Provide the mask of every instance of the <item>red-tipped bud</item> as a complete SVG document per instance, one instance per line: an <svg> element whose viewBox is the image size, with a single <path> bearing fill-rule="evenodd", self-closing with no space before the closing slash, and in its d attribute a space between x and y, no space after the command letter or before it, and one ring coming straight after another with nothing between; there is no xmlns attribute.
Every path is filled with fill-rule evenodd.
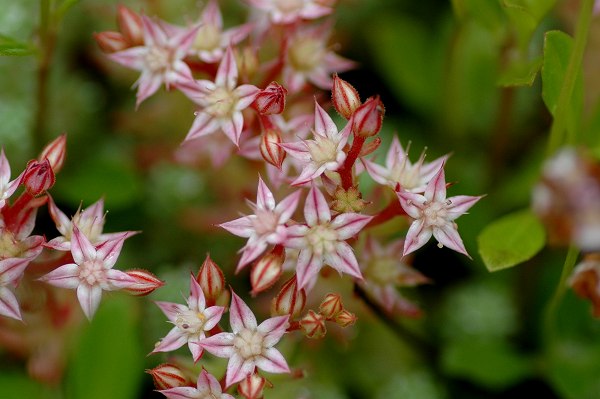
<svg viewBox="0 0 600 399"><path fill-rule="evenodd" d="M160 280L152 273L148 271L140 269L134 269L125 271L125 273L135 280L135 283L128 285L123 289L130 294L137 296L144 296L149 294L155 290L163 286L164 282Z"/></svg>
<svg viewBox="0 0 600 399"><path fill-rule="evenodd" d="M343 305L340 294L327 294L324 299L321 303L319 307L319 313L329 320L334 319L343 309Z"/></svg>
<svg viewBox="0 0 600 399"><path fill-rule="evenodd" d="M55 182L55 176L49 161L45 159L42 161L32 160L28 163L23 175L21 182L32 196L36 196L47 190L53 186Z"/></svg>
<svg viewBox="0 0 600 399"><path fill-rule="evenodd" d="M265 161L280 169L283 162L285 160L286 154L285 150L278 145L282 142L280 132L275 126L271 126L263 131L259 147L262 156Z"/></svg>
<svg viewBox="0 0 600 399"><path fill-rule="evenodd" d="M122 34L118 32L108 31L98 33L94 33L94 38L102 51L103 52L109 54L123 50L129 47L128 43Z"/></svg>
<svg viewBox="0 0 600 399"><path fill-rule="evenodd" d="M48 159L54 173L57 174L62 168L65 159L66 153L66 134L62 134L46 146L41 153L38 159L41 163L44 159Z"/></svg>
<svg viewBox="0 0 600 399"><path fill-rule="evenodd" d="M382 141L380 137L377 137L372 140L364 144L360 152L359 157L363 157L368 155L372 153L380 147Z"/></svg>
<svg viewBox="0 0 600 399"><path fill-rule="evenodd" d="M263 398L263 391L266 384L269 388L272 384L263 377L256 373L252 373L254 374L250 374L239 383L238 388L238 393L246 399L259 399Z"/></svg>
<svg viewBox="0 0 600 399"><path fill-rule="evenodd" d="M119 29L128 45L128 47L138 46L144 44L143 28L143 24L141 16L125 6L120 5L118 8L117 18L117 22Z"/></svg>
<svg viewBox="0 0 600 399"><path fill-rule="evenodd" d="M315 339L323 338L326 334L327 331L325 323L325 317L322 315L313 311L314 310L309 310L307 314L299 321L301 329L306 337L310 338Z"/></svg>
<svg viewBox="0 0 600 399"><path fill-rule="evenodd" d="M208 254L198 273L197 280L207 300L211 302L215 302L225 288L225 279L222 271L216 263L212 261L212 260Z"/></svg>
<svg viewBox="0 0 600 399"><path fill-rule="evenodd" d="M282 273L283 268L282 267L285 260L285 254L284 247L280 245L276 245L273 250L260 258L254 265L250 274L250 278L252 289L251 293L253 296L271 287L274 283L278 281Z"/></svg>
<svg viewBox="0 0 600 399"><path fill-rule="evenodd" d="M183 371L178 367L172 364L165 363L151 369L145 371L152 376L154 384L157 390L163 390L178 387L196 385L188 379Z"/></svg>
<svg viewBox="0 0 600 399"><path fill-rule="evenodd" d="M383 104L379 98L379 95L374 97L370 97L366 102L356 109L352 117L352 131L356 136L367 137L371 137L375 135L380 131L385 110Z"/></svg>
<svg viewBox="0 0 600 399"><path fill-rule="evenodd" d="M274 316L290 315L290 319L297 317L303 310L306 304L306 293L304 289L298 290L296 275L295 275L286 282L285 282L277 296L272 300L271 314Z"/></svg>
<svg viewBox="0 0 600 399"><path fill-rule="evenodd" d="M357 318L358 317L354 314L344 309L342 311L338 313L335 317L335 322L340 326L344 328L348 327L352 325L356 322Z"/></svg>
<svg viewBox="0 0 600 399"><path fill-rule="evenodd" d="M339 78L337 74L333 74L332 101L337 112L346 119L348 120L361 104L359 94L355 88L347 82Z"/></svg>
<svg viewBox="0 0 600 399"><path fill-rule="evenodd" d="M254 101L254 107L260 114L265 115L279 114L282 113L285 107L286 101L287 90L282 86L276 82L271 82L267 87L258 93Z"/></svg>
<svg viewBox="0 0 600 399"><path fill-rule="evenodd" d="M591 301L593 308L593 316L600 319L600 254L596 253L592 253L584 257L581 263L576 266L568 282L578 296Z"/></svg>

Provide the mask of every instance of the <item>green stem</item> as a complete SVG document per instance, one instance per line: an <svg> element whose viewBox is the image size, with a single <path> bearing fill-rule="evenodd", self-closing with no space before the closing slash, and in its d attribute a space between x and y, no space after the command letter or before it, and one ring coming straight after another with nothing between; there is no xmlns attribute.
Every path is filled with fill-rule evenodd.
<svg viewBox="0 0 600 399"><path fill-rule="evenodd" d="M570 56L565 75L563 84L560 91L559 96L554 114L554 118L550 134L547 151L548 156L552 155L560 146L567 144L575 144L577 139L574 131L569 132L566 128L569 105L572 99L572 95L577 76L581 69L584 52L591 23L594 0L582 0L580 11L576 27L573 49Z"/></svg>

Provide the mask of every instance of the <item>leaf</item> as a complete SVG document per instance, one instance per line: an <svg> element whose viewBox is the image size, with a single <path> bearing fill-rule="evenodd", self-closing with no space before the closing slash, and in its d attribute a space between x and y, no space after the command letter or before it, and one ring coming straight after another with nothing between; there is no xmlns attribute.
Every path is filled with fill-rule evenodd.
<svg viewBox="0 0 600 399"><path fill-rule="evenodd" d="M68 10L75 5L81 1L79 0L64 0L57 9L56 11L57 19L61 19Z"/></svg>
<svg viewBox="0 0 600 399"><path fill-rule="evenodd" d="M511 267L523 262L531 258L542 249L545 244L545 231L542 225L535 215L529 210L524 210L507 215L493 222L482 231L478 238L479 252L488 270L492 272Z"/></svg>
<svg viewBox="0 0 600 399"><path fill-rule="evenodd" d="M557 1L555 0L501 0L501 4L516 30L520 49L523 53L527 53L530 41L533 34L538 27L544 17Z"/></svg>
<svg viewBox="0 0 600 399"><path fill-rule="evenodd" d="M10 37L4 35L0 35L0 56L25 56L33 54L35 50L34 46L29 43L19 41Z"/></svg>
<svg viewBox="0 0 600 399"><path fill-rule="evenodd" d="M517 61L513 63L504 71L503 71L498 80L498 85L504 87L531 86L534 82L538 72L542 66L543 60L542 58L537 58L533 60L526 62Z"/></svg>
<svg viewBox="0 0 600 399"><path fill-rule="evenodd" d="M5 398L25 398L48 399L60 399L62 396L59 390L49 388L48 386L33 380L25 374L17 372L3 370L0 374L0 386L2 390L0 397Z"/></svg>

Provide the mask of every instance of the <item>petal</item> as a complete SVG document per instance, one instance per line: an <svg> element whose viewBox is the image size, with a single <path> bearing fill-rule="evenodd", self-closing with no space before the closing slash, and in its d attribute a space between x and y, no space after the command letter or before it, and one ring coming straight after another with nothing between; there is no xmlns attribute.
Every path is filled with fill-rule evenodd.
<svg viewBox="0 0 600 399"><path fill-rule="evenodd" d="M336 246L336 253L329 253L325 254L325 262L330 266L342 273L346 273L355 278L361 280L363 279L360 269L352 248L346 242L339 242Z"/></svg>
<svg viewBox="0 0 600 399"><path fill-rule="evenodd" d="M256 366L261 369L267 372L272 373L289 373L290 371L289 367L285 359L281 353L277 349L273 348L268 348L262 352L264 354L256 359Z"/></svg>
<svg viewBox="0 0 600 399"><path fill-rule="evenodd" d="M252 218L248 216L243 217L239 218L232 221L219 224L219 227L221 227L233 234L240 237L249 237L253 234L255 230Z"/></svg>
<svg viewBox="0 0 600 399"><path fill-rule="evenodd" d="M230 119L225 119L220 121L220 125L222 130L225 134L235 145L239 147L239 142L243 127L243 116L240 111L235 111L232 115Z"/></svg>
<svg viewBox="0 0 600 399"><path fill-rule="evenodd" d="M62 236L66 236L70 231L72 227L70 218L67 217L56 205L54 201L50 195L48 195L48 209L51 217L55 223L58 230Z"/></svg>
<svg viewBox="0 0 600 399"><path fill-rule="evenodd" d="M426 199L430 202L434 201L437 202L443 202L446 198L446 185L444 171L444 167L443 163L439 170L429 183L427 185L424 195Z"/></svg>
<svg viewBox="0 0 600 399"><path fill-rule="evenodd" d="M211 115L205 112L202 111L198 112L194 121L184 141L187 141L213 133L219 128L219 124L217 120Z"/></svg>
<svg viewBox="0 0 600 399"><path fill-rule="evenodd" d="M390 180L390 174L389 170L371 161L365 159L361 159L362 162L371 178L377 182L383 185L390 185L391 181Z"/></svg>
<svg viewBox="0 0 600 399"><path fill-rule="evenodd" d="M188 344L188 350L189 348L191 354L194 361L194 363L198 362L202 356L204 350L200 344L200 341L205 338L205 333L201 333L189 338L187 342Z"/></svg>
<svg viewBox="0 0 600 399"><path fill-rule="evenodd" d="M345 240L350 238L354 236L360 232L373 218L372 216L358 214L356 213L346 213L337 215L330 226L337 231L339 240Z"/></svg>
<svg viewBox="0 0 600 399"><path fill-rule="evenodd" d="M51 285L63 288L71 289L75 289L80 285L81 281L79 277L80 269L78 265L72 263L61 266L41 277L40 276L40 280L45 282Z"/></svg>
<svg viewBox="0 0 600 399"><path fill-rule="evenodd" d="M276 344L281 338L285 334L286 330L289 325L289 315L279 316L270 318L265 320L257 327L257 331L264 335L264 339L263 343L265 347L270 347Z"/></svg>
<svg viewBox="0 0 600 399"><path fill-rule="evenodd" d="M106 273L107 284L102 284L101 287L102 289L111 291L115 290L119 290L125 288L136 288L138 283L135 279L126 273L122 271L113 269L108 269Z"/></svg>
<svg viewBox="0 0 600 399"><path fill-rule="evenodd" d="M96 250L87 237L81 232L77 226L73 226L73 234L71 240L71 252L75 263L80 264L84 263L86 260L95 259L96 257Z"/></svg>
<svg viewBox="0 0 600 399"><path fill-rule="evenodd" d="M91 320L99 306L102 294L102 289L97 285L91 286L87 284L80 284L77 289L77 296L83 311L87 318Z"/></svg>
<svg viewBox="0 0 600 399"><path fill-rule="evenodd" d="M124 241L128 235L128 233L124 233L114 239L105 241L96 247L97 254L96 259L102 260L106 269L112 268L116 262L121 252Z"/></svg>
<svg viewBox="0 0 600 399"><path fill-rule="evenodd" d="M284 198L275 208L275 212L279 215L279 223L282 224L286 222L291 218L295 211L299 202L301 192L302 191L298 190Z"/></svg>
<svg viewBox="0 0 600 399"><path fill-rule="evenodd" d="M252 242L251 244L250 242L245 246L244 246L242 255L240 259L236 268L236 273L242 269L251 262L260 256L264 252L268 245L265 239L259 239Z"/></svg>
<svg viewBox="0 0 600 399"><path fill-rule="evenodd" d="M164 352L168 352L173 351L178 349L188 342L188 335L181 330L177 327L173 327L165 337L161 339L154 349L151 353Z"/></svg>
<svg viewBox="0 0 600 399"><path fill-rule="evenodd" d="M424 222L421 220L415 220L411 225L407 233L405 240L404 247L403 256L405 256L426 244L431 237L433 233L431 227L424 227Z"/></svg>
<svg viewBox="0 0 600 399"><path fill-rule="evenodd" d="M221 386L217 379L212 375L203 369L198 378L197 382L197 386L199 390L202 388L207 387L209 388L209 392L215 394L221 394L222 392Z"/></svg>
<svg viewBox="0 0 600 399"><path fill-rule="evenodd" d="M238 333L240 331L244 329L255 329L257 326L257 322L255 317L252 311L238 295L232 290L232 298L230 306L230 324L232 329L234 333Z"/></svg>
<svg viewBox="0 0 600 399"><path fill-rule="evenodd" d="M306 234L309 230L308 226L302 225L293 225L288 227L286 231L286 239L283 243L284 246L288 248L301 249L306 247L307 243Z"/></svg>
<svg viewBox="0 0 600 399"><path fill-rule="evenodd" d="M205 7L202 12L201 19L203 23L207 25L211 25L221 29L223 25L222 16L216 0L210 0Z"/></svg>
<svg viewBox="0 0 600 399"><path fill-rule="evenodd" d="M329 222L331 219L331 215L329 207L322 192L313 185L310 190L307 196L304 209L304 213L307 224L312 227L318 224Z"/></svg>
<svg viewBox="0 0 600 399"><path fill-rule="evenodd" d="M228 358L233 355L235 350L233 345L233 341L235 336L233 333L229 333L223 332L204 339L198 344L203 347L202 348L214 355L218 357L224 358Z"/></svg>
<svg viewBox="0 0 600 399"><path fill-rule="evenodd" d="M255 99L260 90L259 88L253 85L246 84L238 87L233 91L233 95L238 99L234 110L241 111L247 108Z"/></svg>
<svg viewBox="0 0 600 399"><path fill-rule="evenodd" d="M158 91L164 80L163 76L158 74L145 71L144 70L135 84L138 88L136 96L136 108L146 99Z"/></svg>
<svg viewBox="0 0 600 399"><path fill-rule="evenodd" d="M143 46L139 46L135 47L129 48L128 49L110 54L107 56L112 60L126 67L136 70L140 71L145 68L145 59L148 52L147 48Z"/></svg>
<svg viewBox="0 0 600 399"><path fill-rule="evenodd" d="M327 164L319 166L314 163L315 162L311 162L306 164L303 169L300 175L292 182L292 186L300 186L304 184L308 183L320 176L324 171L327 167ZM332 170L337 169L337 165L331 169Z"/></svg>
<svg viewBox="0 0 600 399"><path fill-rule="evenodd" d="M327 137L331 139L338 139L339 134L337 128L331 117L327 114L319 104L315 100L315 125L314 134Z"/></svg>
<svg viewBox="0 0 600 399"><path fill-rule="evenodd" d="M197 312L204 312L206 305L205 297L203 291L193 274L192 274L190 278L190 295L187 302L189 309L193 310Z"/></svg>
<svg viewBox="0 0 600 399"><path fill-rule="evenodd" d="M233 52L232 48L229 46L226 51L224 56L219 66L215 80L216 85L221 87L225 87L232 91L236 87L238 76L238 71L237 66Z"/></svg>
<svg viewBox="0 0 600 399"><path fill-rule="evenodd" d="M256 203L259 209L264 209L271 210L275 209L275 201L272 193L259 175L259 179L257 193L257 201Z"/></svg>
<svg viewBox="0 0 600 399"><path fill-rule="evenodd" d="M455 196L447 199L446 202L452 204L447 207L448 215L448 220L454 220L460 216L464 214L479 200L484 197L480 196Z"/></svg>
<svg viewBox="0 0 600 399"><path fill-rule="evenodd" d="M7 158L6 159L5 153L3 148L1 148L0 151L0 188L1 188L6 185L7 185L10 179L11 172L10 165Z"/></svg>
<svg viewBox="0 0 600 399"><path fill-rule="evenodd" d="M408 215L414 219L420 219L422 216L422 210L423 204L427 202L427 200L424 196L420 194L403 191L396 192L402 208Z"/></svg>
<svg viewBox="0 0 600 399"><path fill-rule="evenodd" d="M448 224L441 227L433 228L433 235L437 240L441 244L447 247L465 255L471 258L467 252L465 248L462 240L454 224L450 222Z"/></svg>
<svg viewBox="0 0 600 399"><path fill-rule="evenodd" d="M160 45L164 45L167 41L167 37L165 32L162 27L151 19L144 15L141 15L142 19L144 31L144 41L146 46Z"/></svg>
<svg viewBox="0 0 600 399"><path fill-rule="evenodd" d="M213 329L218 323L222 317L222 316L225 311L225 307L219 306L211 306L204 310L203 314L206 318L203 328L205 331L209 331Z"/></svg>
<svg viewBox="0 0 600 399"><path fill-rule="evenodd" d="M159 392L163 394L166 398L171 399L198 399L198 390L192 387L186 387L177 387L164 390L159 390Z"/></svg>
<svg viewBox="0 0 600 399"><path fill-rule="evenodd" d="M321 256L315 256L312 250L308 249L302 249L299 254L296 268L297 278L299 289L301 289L308 285L312 278L318 274L323 264Z"/></svg>
<svg viewBox="0 0 600 399"><path fill-rule="evenodd" d="M398 138L398 136L394 135L392 142L386 156L386 166L389 170L395 165L405 163L406 154Z"/></svg>
<svg viewBox="0 0 600 399"><path fill-rule="evenodd" d="M172 323L174 323L179 314L189 309L187 306L180 304L169 302L155 301L155 303L167 317Z"/></svg>
<svg viewBox="0 0 600 399"><path fill-rule="evenodd" d="M227 367L226 378L226 387L229 387L234 384L242 380L253 372L255 367L255 362L252 360L245 360L241 358L241 356L236 353L230 359Z"/></svg>
<svg viewBox="0 0 600 399"><path fill-rule="evenodd" d="M279 146L285 150L289 154L293 157L301 161L306 163L311 161L311 156L307 145L305 141L300 141L292 143L280 143Z"/></svg>
<svg viewBox="0 0 600 399"><path fill-rule="evenodd" d="M22 320L22 319L18 302L14 294L6 287L0 285L0 315L12 318L18 320Z"/></svg>

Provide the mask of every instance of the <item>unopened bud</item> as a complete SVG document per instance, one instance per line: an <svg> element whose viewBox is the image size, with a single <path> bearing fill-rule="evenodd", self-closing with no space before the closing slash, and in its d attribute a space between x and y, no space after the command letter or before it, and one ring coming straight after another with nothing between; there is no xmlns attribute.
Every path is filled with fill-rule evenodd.
<svg viewBox="0 0 600 399"><path fill-rule="evenodd" d="M274 316L290 315L290 319L297 317L303 310L306 304L306 293L304 289L298 290L296 275L294 275L286 282L285 282L277 296L272 300L271 314Z"/></svg>
<svg viewBox="0 0 600 399"><path fill-rule="evenodd" d="M258 399L263 398L263 391L266 384L269 387L273 386L263 377L256 373L250 374L239 383L238 388L238 393L246 399Z"/></svg>
<svg viewBox="0 0 600 399"><path fill-rule="evenodd" d="M334 200L331 206L334 211L341 213L359 213L365 208L368 203L362 199L362 194L357 188L353 186L346 190L342 187L338 186L334 192Z"/></svg>
<svg viewBox="0 0 600 399"><path fill-rule="evenodd" d="M359 106L361 105L359 94L355 88L347 82L339 78L337 74L333 74L332 101L337 112L346 119L348 120Z"/></svg>
<svg viewBox="0 0 600 399"><path fill-rule="evenodd" d="M118 32L108 31L93 34L94 38L102 51L107 54L109 54L123 50L129 47L128 43L122 34Z"/></svg>
<svg viewBox="0 0 600 399"><path fill-rule="evenodd" d="M596 253L592 253L584 257L581 263L576 266L568 282L578 296L591 301L593 308L593 316L600 319L600 254Z"/></svg>
<svg viewBox="0 0 600 399"><path fill-rule="evenodd" d="M128 47L138 46L144 44L143 27L143 22L141 16L130 9L122 5L118 5L117 22L119 29L128 45Z"/></svg>
<svg viewBox="0 0 600 399"><path fill-rule="evenodd" d="M55 182L55 176L49 161L47 158L42 161L32 160L28 163L23 175L21 182L26 188L26 189L32 196L36 196L47 190L53 186Z"/></svg>
<svg viewBox="0 0 600 399"><path fill-rule="evenodd" d="M335 322L340 326L344 328L348 327L352 325L356 322L357 318L358 317L354 314L344 309L339 313L337 314L335 318Z"/></svg>
<svg viewBox="0 0 600 399"><path fill-rule="evenodd" d="M44 159L48 159L49 163L55 175L62 169L66 154L66 134L62 134L46 146L41 153L38 159L41 163Z"/></svg>
<svg viewBox="0 0 600 399"><path fill-rule="evenodd" d="M185 386L192 386L195 384L188 379L183 371L175 365L167 363L165 363L151 369L145 371L152 376L154 384L157 390L163 390Z"/></svg>
<svg viewBox="0 0 600 399"><path fill-rule="evenodd" d="M343 310L343 305L340 294L331 293L326 295L324 299L321 303L319 307L319 313L327 319L333 319L337 315Z"/></svg>
<svg viewBox="0 0 600 399"><path fill-rule="evenodd" d="M137 296L144 296L149 294L158 288L162 287L164 284L164 282L160 280L152 273L148 271L140 269L126 270L125 273L131 277L135 282L125 287L124 290L130 294Z"/></svg>
<svg viewBox="0 0 600 399"><path fill-rule="evenodd" d="M315 339L323 338L326 334L327 330L325 324L325 317L322 315L313 311L314 310L309 310L307 314L299 321L301 329L306 337L310 338Z"/></svg>
<svg viewBox="0 0 600 399"><path fill-rule="evenodd" d="M254 265L250 274L250 278L252 289L251 293L253 296L271 287L276 282L277 282L282 273L283 268L282 267L285 260L285 252L284 247L280 245L276 245L273 250L260 258Z"/></svg>
<svg viewBox="0 0 600 399"><path fill-rule="evenodd" d="M225 286L225 279L222 271L216 263L212 261L212 260L208 254L198 273L197 280L207 300L212 302L216 301L223 291Z"/></svg>
<svg viewBox="0 0 600 399"><path fill-rule="evenodd" d="M285 107L287 90L282 86L276 82L271 82L267 87L258 93L254 101L254 107L260 114L265 115L279 114L282 113Z"/></svg>
<svg viewBox="0 0 600 399"><path fill-rule="evenodd" d="M261 140L259 146L260 152L264 160L274 166L280 169L286 156L286 151L278 145L282 142L280 132L273 125L272 128L268 128L264 130L261 136Z"/></svg>
<svg viewBox="0 0 600 399"><path fill-rule="evenodd" d="M366 102L356 109L352 117L352 131L356 136L367 137L371 137L375 135L380 131L385 110L383 104L379 98L379 96L368 98Z"/></svg>

